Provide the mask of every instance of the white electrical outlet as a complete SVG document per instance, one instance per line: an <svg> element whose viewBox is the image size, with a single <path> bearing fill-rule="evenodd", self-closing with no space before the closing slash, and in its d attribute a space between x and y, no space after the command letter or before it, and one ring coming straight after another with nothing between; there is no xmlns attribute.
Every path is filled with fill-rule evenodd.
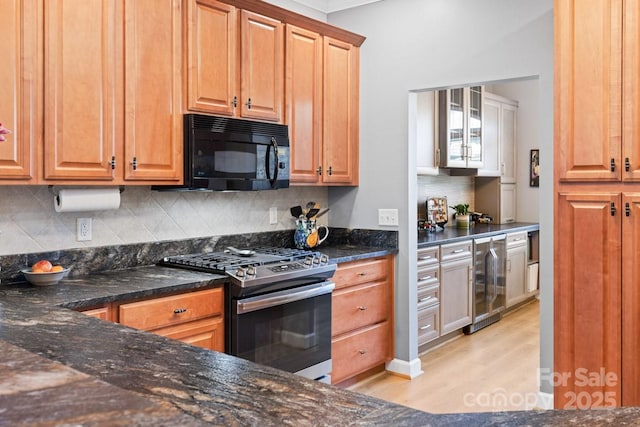
<svg viewBox="0 0 640 427"><path fill-rule="evenodd" d="M273 225L278 223L277 214L277 207L270 207L269 210L269 223Z"/></svg>
<svg viewBox="0 0 640 427"><path fill-rule="evenodd" d="M386 226L399 226L398 213L398 209L378 209L378 221L379 225Z"/></svg>
<svg viewBox="0 0 640 427"><path fill-rule="evenodd" d="M77 227L77 241L90 241L92 238L92 222L91 218L78 218L76 223Z"/></svg>

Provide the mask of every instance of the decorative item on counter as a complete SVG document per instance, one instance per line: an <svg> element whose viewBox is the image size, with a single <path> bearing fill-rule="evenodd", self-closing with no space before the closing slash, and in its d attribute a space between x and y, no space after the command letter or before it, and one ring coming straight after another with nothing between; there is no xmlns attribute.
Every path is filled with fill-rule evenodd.
<svg viewBox="0 0 640 427"><path fill-rule="evenodd" d="M3 126L1 122L0 124L0 142L3 141L7 140L6 139L4 136L4 135L11 134L12 132L4 127Z"/></svg>
<svg viewBox="0 0 640 427"><path fill-rule="evenodd" d="M325 241L329 234L329 230L326 225L316 226L316 219L326 214L329 210L328 208L321 211L319 206L315 201L311 201L306 204L304 209L300 206L295 206L290 208L290 212L296 221L296 228L294 234L294 243L297 249L310 249L315 247ZM324 235L321 239L318 232L324 228Z"/></svg>
<svg viewBox="0 0 640 427"><path fill-rule="evenodd" d="M435 226L436 225L442 228L448 223L447 201L447 197L428 197L426 202L427 214L427 224Z"/></svg>
<svg viewBox="0 0 640 427"><path fill-rule="evenodd" d="M316 219L307 219L303 218L296 220L296 229L294 233L294 242L297 249L311 249L319 245L326 240L329 234L329 230L327 226L324 225L316 226ZM321 239L319 236L319 230L324 229L325 234Z"/></svg>
<svg viewBox="0 0 640 427"><path fill-rule="evenodd" d="M469 212L469 204L459 204L449 207L455 211L454 217L456 224L456 228L470 228L472 223Z"/></svg>
<svg viewBox="0 0 640 427"><path fill-rule="evenodd" d="M69 273L70 269L59 265L53 265L49 260L39 260L30 267L32 268L20 270L28 282L36 286L48 286L55 285Z"/></svg>

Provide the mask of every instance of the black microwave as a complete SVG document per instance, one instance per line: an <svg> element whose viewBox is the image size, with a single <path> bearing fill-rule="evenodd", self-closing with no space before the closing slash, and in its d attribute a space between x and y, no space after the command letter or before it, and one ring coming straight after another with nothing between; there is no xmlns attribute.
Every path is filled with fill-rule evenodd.
<svg viewBox="0 0 640 427"><path fill-rule="evenodd" d="M153 186L157 190L186 190L245 191L289 188L289 144L288 127L285 125L225 117L196 114L184 114L184 186Z"/></svg>

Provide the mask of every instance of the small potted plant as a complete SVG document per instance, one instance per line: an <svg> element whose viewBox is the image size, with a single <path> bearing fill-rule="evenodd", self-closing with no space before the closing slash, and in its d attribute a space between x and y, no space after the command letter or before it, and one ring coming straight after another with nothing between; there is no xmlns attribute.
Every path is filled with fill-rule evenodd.
<svg viewBox="0 0 640 427"><path fill-rule="evenodd" d="M469 204L459 204L449 207L455 211L454 217L457 228L469 228L471 224L469 212Z"/></svg>

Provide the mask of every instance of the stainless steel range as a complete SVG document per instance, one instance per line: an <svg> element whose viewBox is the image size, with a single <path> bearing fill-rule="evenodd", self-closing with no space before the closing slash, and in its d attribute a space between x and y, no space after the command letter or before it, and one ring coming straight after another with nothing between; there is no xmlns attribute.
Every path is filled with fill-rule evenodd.
<svg viewBox="0 0 640 427"><path fill-rule="evenodd" d="M252 250L229 248L223 252L204 253L166 257L159 261L161 265L225 274L229 277L225 292L225 340L227 353L252 361L330 383L331 359L331 294L335 286L330 280L336 269L336 264L330 264L327 256L319 252L285 248L260 247Z"/></svg>

